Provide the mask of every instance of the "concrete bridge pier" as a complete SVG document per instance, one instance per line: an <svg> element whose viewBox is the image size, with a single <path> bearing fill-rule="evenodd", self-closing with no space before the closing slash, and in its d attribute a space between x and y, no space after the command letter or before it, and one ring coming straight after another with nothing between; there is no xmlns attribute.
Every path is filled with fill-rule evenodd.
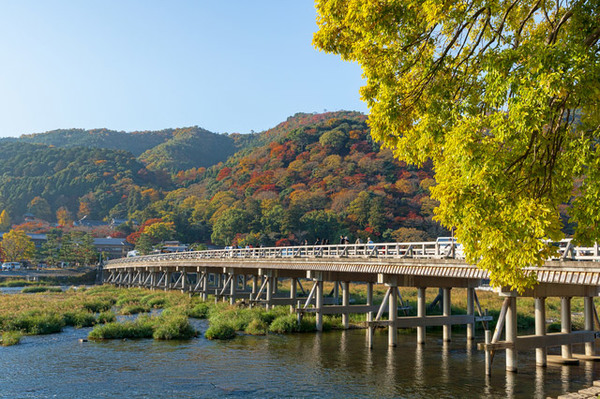
<svg viewBox="0 0 600 399"><path fill-rule="evenodd" d="M164 291L168 291L171 287L172 271L171 273L168 269L164 271L165 278L164 287Z"/></svg>
<svg viewBox="0 0 600 399"><path fill-rule="evenodd" d="M388 345L392 347L397 346L397 325L396 325L398 309L398 290L397 283L393 282L389 286L391 290L389 298L388 313L389 317L388 336Z"/></svg>
<svg viewBox="0 0 600 399"><path fill-rule="evenodd" d="M159 274L153 271L150 271L150 290L155 291L157 287L157 280L158 282L157 275Z"/></svg>
<svg viewBox="0 0 600 399"><path fill-rule="evenodd" d="M202 300L205 301L207 300L208 290L208 271L205 267L204 270L201 276L201 289L202 287L201 296Z"/></svg>
<svg viewBox="0 0 600 399"><path fill-rule="evenodd" d="M584 326L585 330L592 331L594 330L594 298L587 295L584 299ZM595 342L585 342L585 356L596 356Z"/></svg>
<svg viewBox="0 0 600 399"><path fill-rule="evenodd" d="M315 272L313 279L315 282L316 288L315 293L316 299L315 297L316 319L316 327L317 331L322 332L323 330L323 308L324 304L323 297L323 277L321 272Z"/></svg>
<svg viewBox="0 0 600 399"><path fill-rule="evenodd" d="M252 276L251 291L250 299L251 301L254 299L255 299L257 292L257 282L259 277L256 274Z"/></svg>
<svg viewBox="0 0 600 399"><path fill-rule="evenodd" d="M349 328L349 314L347 310L349 305L349 288L350 284L348 281L344 281L343 283L342 281L342 305L346 310L346 311L342 313L342 322L344 330Z"/></svg>
<svg viewBox="0 0 600 399"><path fill-rule="evenodd" d="M185 269L182 269L180 273L182 274L180 275L181 281L181 292L184 293L188 291L189 291L189 284L188 275Z"/></svg>
<svg viewBox="0 0 600 399"><path fill-rule="evenodd" d="M426 287L417 287L417 317L426 317ZM417 326L417 344L424 344L426 341L426 327L422 325Z"/></svg>
<svg viewBox="0 0 600 399"><path fill-rule="evenodd" d="M267 271L268 274L263 276L263 279L266 279L266 303L265 307L267 310L271 308L271 304L274 290L273 287L273 276L271 272L272 271Z"/></svg>
<svg viewBox="0 0 600 399"><path fill-rule="evenodd" d="M297 296L297 278L291 278L290 285L290 298L294 303ZM292 303L290 306L290 313L294 314L295 309L295 305Z"/></svg>
<svg viewBox="0 0 600 399"><path fill-rule="evenodd" d="M571 325L571 297L561 297L561 333L571 333L572 326ZM563 359L572 359L572 348L571 344L561 345L561 355Z"/></svg>
<svg viewBox="0 0 600 399"><path fill-rule="evenodd" d="M546 297L535 297L535 332L536 336L542 337L546 335L546 318L545 303ZM536 365L542 367L547 367L547 347L537 347L536 350Z"/></svg>
<svg viewBox="0 0 600 399"><path fill-rule="evenodd" d="M232 272L229 274L230 282L230 287L229 301L230 305L234 305L236 301L236 290L238 281L238 277L239 276Z"/></svg>
<svg viewBox="0 0 600 399"><path fill-rule="evenodd" d="M466 291L467 299L467 315L474 316L474 307L475 289L469 286ZM467 340L470 341L475 339L475 323L474 321L467 324Z"/></svg>
<svg viewBox="0 0 600 399"><path fill-rule="evenodd" d="M510 372L517 372L517 352L516 348L517 334L517 315L516 296L508 296L508 304L506 312L506 317L505 326L506 330L505 333L506 341L512 345L506 348L506 370Z"/></svg>
<svg viewBox="0 0 600 399"><path fill-rule="evenodd" d="M448 318L451 314L451 288L443 288L443 316ZM451 342L451 332L452 324L443 324L443 342Z"/></svg>
<svg viewBox="0 0 600 399"><path fill-rule="evenodd" d="M367 325L367 337L368 347L371 348L373 347L373 339L374 327L370 322L374 321L373 320L373 311L369 310L366 315ZM367 285L366 303L370 310L372 309L373 303L373 282L368 282Z"/></svg>

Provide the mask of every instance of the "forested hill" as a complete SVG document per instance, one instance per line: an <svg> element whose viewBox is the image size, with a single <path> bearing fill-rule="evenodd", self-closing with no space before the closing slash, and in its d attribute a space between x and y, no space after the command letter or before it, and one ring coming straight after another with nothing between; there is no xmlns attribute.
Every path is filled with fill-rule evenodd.
<svg viewBox="0 0 600 399"><path fill-rule="evenodd" d="M55 220L57 210L64 208L71 216L71 220L79 214L86 214L91 218L102 218L125 197L133 187L170 190L170 179L147 170L131 153L106 149L78 147L61 148L42 145L13 142L0 142L0 207L6 210L16 221L26 212L33 212L37 217L50 221Z"/></svg>
<svg viewBox="0 0 600 399"><path fill-rule="evenodd" d="M353 239L370 237L375 240L423 240L445 233L431 218L436 204L429 196L429 188L433 183L431 167L418 168L399 163L389 150L383 150L371 140L365 114L341 111L321 114L297 114L269 130L258 134L215 134L197 127L140 133L121 133L108 131L59 131L0 142L0 205L17 222L26 211L51 222L67 223L85 216L89 219L134 219L140 223L151 220L169 224L175 238L187 242L211 242L217 245L295 243L326 238L333 242L341 233ZM90 147L114 144L124 134L122 143L131 143L130 147L119 150ZM23 141L36 137L47 144L28 144ZM86 146L72 147L74 143L86 143Z"/></svg>
<svg viewBox="0 0 600 399"><path fill-rule="evenodd" d="M146 151L140 156L140 160L146 164L149 169L156 170L166 170L172 173L193 168L204 167L209 167L225 160L236 152L240 147L245 145L255 135L219 135L197 127L174 130L172 138Z"/></svg>
<svg viewBox="0 0 600 399"><path fill-rule="evenodd" d="M185 128L167 129L156 131L136 131L130 133L105 129L94 129L90 130L76 129L63 129L27 135L23 135L17 139L3 139L4 143L14 141L58 147L81 147L102 148L127 151L140 158L151 169L157 170L162 169L172 172L188 169L194 167L208 167L225 160L257 135L219 134L194 126Z"/></svg>
<svg viewBox="0 0 600 399"><path fill-rule="evenodd" d="M62 147L82 147L103 148L128 151L137 157L144 152L172 138L175 130L173 129L167 129L159 131L126 132L103 129L94 129L90 130L78 129L60 129L42 133L30 134L20 136L16 141L37 144L44 144L49 146Z"/></svg>
<svg viewBox="0 0 600 399"><path fill-rule="evenodd" d="M140 219L159 218L173 222L181 239L207 241L220 245L239 244L263 244L313 242L316 238L337 240L340 234L349 235L353 241L359 237L363 240L369 237L375 240L411 239L415 240L432 238L445 232L431 218L436 203L429 198L429 187L434 183L430 168L419 169L396 162L390 150L382 150L371 139L364 114L351 112L320 114L298 114L269 131L262 133L253 146L237 153L225 162L203 171L196 183L170 193L162 200L153 203L138 214ZM175 184L185 184L185 174L181 173L175 177Z"/></svg>

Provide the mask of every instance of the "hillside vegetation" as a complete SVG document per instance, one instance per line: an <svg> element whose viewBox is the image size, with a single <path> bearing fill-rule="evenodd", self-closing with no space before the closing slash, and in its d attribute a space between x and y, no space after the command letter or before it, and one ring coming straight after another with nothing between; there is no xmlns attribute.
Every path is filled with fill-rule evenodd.
<svg viewBox="0 0 600 399"><path fill-rule="evenodd" d="M67 211L73 219L85 216L92 219L124 218L162 223L166 229L161 238L176 238L186 242L249 245L313 242L317 239L337 240L340 235L348 235L351 239L398 240L422 240L446 233L431 218L435 203L429 198L429 187L434 184L430 167L417 168L396 162L390 150L382 149L371 140L365 114L341 111L321 114L297 114L270 130L257 134L216 134L197 127L148 132L123 133L106 130L85 131L74 129L23 136L16 140L0 140L0 205L16 220L27 210L49 221L56 221L58 210ZM131 239L139 238L141 231Z"/></svg>

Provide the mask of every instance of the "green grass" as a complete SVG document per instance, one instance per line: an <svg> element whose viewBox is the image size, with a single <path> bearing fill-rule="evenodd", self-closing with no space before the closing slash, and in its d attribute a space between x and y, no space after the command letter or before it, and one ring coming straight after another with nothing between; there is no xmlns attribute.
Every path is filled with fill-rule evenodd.
<svg viewBox="0 0 600 399"><path fill-rule="evenodd" d="M232 326L228 324L223 322L218 322L220 323L215 323L210 326L205 333L205 338L212 340L217 339L222 340L231 339L236 336L236 330Z"/></svg>
<svg viewBox="0 0 600 399"><path fill-rule="evenodd" d="M88 338L96 340L107 339L123 339L146 338L151 338L154 331L151 323L146 320L139 319L135 321L128 321L120 323L116 322L113 322L102 325L96 327L89 333Z"/></svg>
<svg viewBox="0 0 600 399"><path fill-rule="evenodd" d="M114 339L124 339L153 338L157 340L174 340L189 339L196 336L197 332L192 327L186 315L179 313L172 313L167 315L155 316L149 316L145 315L139 316L135 321L115 322L111 322L97 326L90 332L88 337L95 340Z"/></svg>
<svg viewBox="0 0 600 399"><path fill-rule="evenodd" d="M22 337L22 333L18 331L7 331L2 334L0 340L0 344L3 346L10 346L15 345L19 343Z"/></svg>

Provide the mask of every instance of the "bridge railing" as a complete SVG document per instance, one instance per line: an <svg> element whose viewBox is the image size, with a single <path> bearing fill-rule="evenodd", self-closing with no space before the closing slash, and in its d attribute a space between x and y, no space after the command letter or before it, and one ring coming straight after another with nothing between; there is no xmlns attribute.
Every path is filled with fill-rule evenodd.
<svg viewBox="0 0 600 399"><path fill-rule="evenodd" d="M295 258L441 258L463 258L461 244L453 243L425 242L412 242L408 243L375 243L320 245L309 245L278 247L238 248L182 252L140 256L116 259L107 262L107 264L125 263L154 262L170 260L217 259L228 259Z"/></svg>
<svg viewBox="0 0 600 399"><path fill-rule="evenodd" d="M464 259L462 245L453 240L441 240L430 242L378 243L319 245L309 245L278 247L238 248L182 252L121 258L108 261L106 265L146 262L150 263L171 260L218 259L233 259L322 258L379 258L383 259L396 258ZM600 261L600 249L597 243L591 247L575 246L569 238L552 244L557 247L557 256L551 260Z"/></svg>

